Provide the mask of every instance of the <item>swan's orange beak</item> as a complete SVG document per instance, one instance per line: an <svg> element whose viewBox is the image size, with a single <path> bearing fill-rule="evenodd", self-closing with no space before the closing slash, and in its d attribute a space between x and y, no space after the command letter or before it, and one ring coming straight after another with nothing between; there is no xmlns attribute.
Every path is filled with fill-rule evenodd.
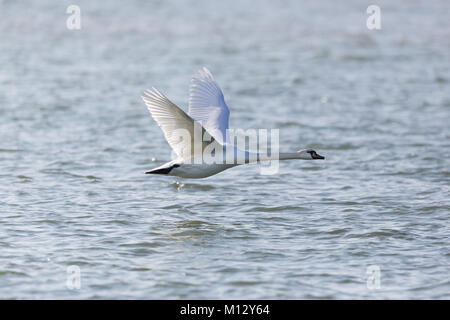
<svg viewBox="0 0 450 320"><path fill-rule="evenodd" d="M315 152L314 151L311 155L313 159L324 159L326 158L320 155Z"/></svg>

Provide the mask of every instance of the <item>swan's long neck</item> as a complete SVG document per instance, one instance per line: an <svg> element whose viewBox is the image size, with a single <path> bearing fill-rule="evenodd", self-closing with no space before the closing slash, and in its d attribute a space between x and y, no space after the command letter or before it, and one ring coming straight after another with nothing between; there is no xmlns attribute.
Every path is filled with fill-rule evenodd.
<svg viewBox="0 0 450 320"><path fill-rule="evenodd" d="M240 150L236 148L232 151L234 151L234 159L237 164L251 163L263 161L280 160L303 159L308 160L302 157L301 153L297 152L289 153L283 153L271 152L270 155L264 152L256 153L245 151Z"/></svg>
<svg viewBox="0 0 450 320"><path fill-rule="evenodd" d="M268 154L263 154L259 153L258 156L258 161L278 160L285 160L298 159L302 159L300 154L296 152L292 153L283 153L267 155Z"/></svg>
<svg viewBox="0 0 450 320"><path fill-rule="evenodd" d="M292 153L280 153L279 156L279 160L283 160L298 159L302 159L300 154L296 152Z"/></svg>

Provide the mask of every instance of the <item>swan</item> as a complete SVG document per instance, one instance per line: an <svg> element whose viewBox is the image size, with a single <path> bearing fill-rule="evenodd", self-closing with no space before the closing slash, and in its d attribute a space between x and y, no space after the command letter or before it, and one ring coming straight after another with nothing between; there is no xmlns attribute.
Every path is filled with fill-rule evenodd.
<svg viewBox="0 0 450 320"><path fill-rule="evenodd" d="M226 133L229 120L229 109L225 102L222 91L209 70L203 66L191 79L188 107L188 114L173 103L163 94L158 90L154 88L144 91L142 98L153 118L161 128L168 143L176 154L178 158L144 173L179 177L184 178L205 178L241 164L271 160L283 160L294 159L309 160L326 159L315 151L311 149L303 149L297 152L289 153L281 153L271 156L240 150L229 142ZM200 156L208 145L216 150L222 149L223 154L233 154L233 161L227 161L212 163L204 161ZM211 141L205 141L201 138L197 144L194 137L199 128L202 134L209 135ZM180 139L180 134L185 133L184 139Z"/></svg>

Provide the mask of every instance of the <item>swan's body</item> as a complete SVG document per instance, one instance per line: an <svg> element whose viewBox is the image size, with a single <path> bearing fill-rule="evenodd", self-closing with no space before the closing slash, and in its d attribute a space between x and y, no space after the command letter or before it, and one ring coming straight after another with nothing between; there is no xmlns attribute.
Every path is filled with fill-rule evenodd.
<svg viewBox="0 0 450 320"><path fill-rule="evenodd" d="M228 129L229 111L220 88L208 70L204 67L191 80L188 115L156 89L147 90L142 97L152 116L164 132L165 138L178 156L178 158L163 165L146 172L150 174L157 174L190 178L204 178L241 164L270 160L277 160L300 159L304 160L325 159L313 150L303 150L293 153L282 153L278 155L270 156L240 150L227 141L226 129ZM232 154L232 161L216 161L212 163L203 159L202 155L206 148L218 150L223 150L223 154ZM210 141L194 139L199 132L203 138L205 134L211 137Z"/></svg>

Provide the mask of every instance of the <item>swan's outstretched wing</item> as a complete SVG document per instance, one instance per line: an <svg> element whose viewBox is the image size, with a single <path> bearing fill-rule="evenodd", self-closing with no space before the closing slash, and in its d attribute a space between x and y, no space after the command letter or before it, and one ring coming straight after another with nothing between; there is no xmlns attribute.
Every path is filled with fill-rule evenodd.
<svg viewBox="0 0 450 320"><path fill-rule="evenodd" d="M192 78L190 87L189 108L188 114L195 120L201 123L204 128L214 137L216 141L222 144L225 142L226 136L226 129L228 129L229 117L229 110L225 102L223 94L219 86L208 69L203 68Z"/></svg>
<svg viewBox="0 0 450 320"><path fill-rule="evenodd" d="M157 89L153 88L154 89L145 91L142 97L153 118L161 128L164 133L166 139L177 155L185 160L194 157L194 139L195 135L194 130L198 130L201 129L201 136L198 137L202 144L201 150L203 153L204 148L211 142L206 141L202 141L204 136L205 130L189 116L160 92ZM194 127L196 123L198 127Z"/></svg>

